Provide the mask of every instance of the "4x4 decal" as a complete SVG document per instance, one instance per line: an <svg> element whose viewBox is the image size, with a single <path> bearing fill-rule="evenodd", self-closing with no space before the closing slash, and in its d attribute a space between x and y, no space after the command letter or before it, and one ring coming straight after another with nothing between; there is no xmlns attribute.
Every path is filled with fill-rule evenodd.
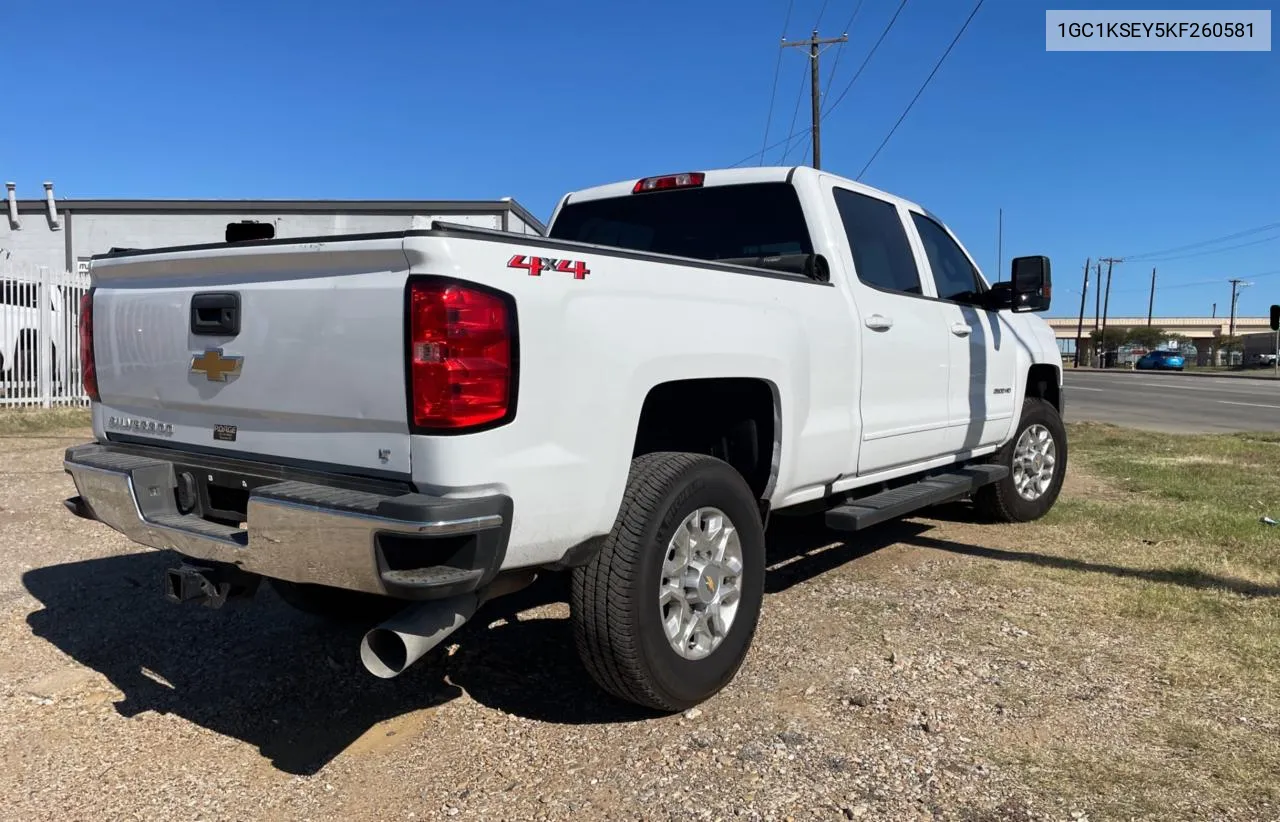
<svg viewBox="0 0 1280 822"><path fill-rule="evenodd" d="M590 272L584 261L576 260L569 260L516 254L512 257L507 264L509 268L516 268L528 270L530 276L541 276L542 271L553 271L573 274L575 280L584 280Z"/></svg>

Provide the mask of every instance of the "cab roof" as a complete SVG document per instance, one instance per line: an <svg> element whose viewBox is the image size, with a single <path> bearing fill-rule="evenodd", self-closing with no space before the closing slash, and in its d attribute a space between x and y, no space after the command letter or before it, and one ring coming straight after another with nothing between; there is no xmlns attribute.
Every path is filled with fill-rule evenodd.
<svg viewBox="0 0 1280 822"><path fill-rule="evenodd" d="M631 196L638 181L655 177L689 173L699 173L704 175L702 187L771 182L793 183L804 178L810 178L816 181L824 178L854 191L901 205L910 209L927 213L924 208L913 202L884 191L826 171L818 170L808 166L767 166L759 167L673 171L590 187L569 193L560 205L586 201Z"/></svg>

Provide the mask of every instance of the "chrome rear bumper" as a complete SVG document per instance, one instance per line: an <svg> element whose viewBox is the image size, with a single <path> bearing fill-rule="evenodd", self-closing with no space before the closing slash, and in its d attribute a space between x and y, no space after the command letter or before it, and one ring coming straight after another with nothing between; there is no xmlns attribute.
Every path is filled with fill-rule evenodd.
<svg viewBox="0 0 1280 822"><path fill-rule="evenodd" d="M225 563L268 577L413 599L435 599L474 590L488 583L500 569L510 528L512 502L505 496L459 499L435 497L412 493L388 495L294 480L275 481L280 468L271 465L273 480L264 482L252 462L237 463L246 478L258 478L248 496L244 520L238 527L201 518L198 510L186 513L179 511L177 462L184 468L186 455L177 454L172 461L117 445L93 443L67 449L63 466L75 482L79 496L66 502L72 513L98 520L140 544L211 562Z"/></svg>

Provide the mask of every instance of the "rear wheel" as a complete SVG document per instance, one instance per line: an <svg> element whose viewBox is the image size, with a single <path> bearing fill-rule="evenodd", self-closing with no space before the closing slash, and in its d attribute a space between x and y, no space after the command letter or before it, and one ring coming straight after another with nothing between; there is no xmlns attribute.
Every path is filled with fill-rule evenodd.
<svg viewBox="0 0 1280 822"><path fill-rule="evenodd" d="M24 331L17 347L11 378L13 382L24 383L34 383L37 378L37 355L38 351L34 333Z"/></svg>
<svg viewBox="0 0 1280 822"><path fill-rule="evenodd" d="M1009 467L1009 475L998 482L982 487L974 496L975 506L984 516L1002 522L1025 522L1039 519L1052 508L1061 490L1067 464L1067 439L1064 426L1056 408L1044 399L1035 397L1025 399L1020 421L1014 435L995 456L992 461Z"/></svg>
<svg viewBox="0 0 1280 822"><path fill-rule="evenodd" d="M662 711L680 711L712 697L731 681L745 658L754 635L763 599L765 558L763 526L754 496L739 472L714 457L682 453L654 453L634 459L621 509L604 546L588 564L572 571L571 610L576 646L587 670L603 689L622 699Z"/></svg>

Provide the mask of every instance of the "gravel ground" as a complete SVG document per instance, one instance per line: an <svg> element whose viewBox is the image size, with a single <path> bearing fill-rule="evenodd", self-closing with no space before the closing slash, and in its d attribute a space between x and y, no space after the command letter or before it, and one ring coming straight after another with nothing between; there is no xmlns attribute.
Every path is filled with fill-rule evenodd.
<svg viewBox="0 0 1280 822"><path fill-rule="evenodd" d="M922 519L885 527L850 548L803 521L774 527L765 613L750 657L731 687L700 708L672 717L649 717L596 691L573 653L562 582L554 578L489 607L445 648L393 681L376 680L358 666L358 632L291 611L265 586L249 604L219 611L170 605L160 596L160 575L174 558L132 545L103 526L75 519L60 504L74 489L60 465L61 450L85 436L0 437L0 783L1 817L18 820L133 819L711 819L1098 820L1093 798L1047 795L1032 788L1025 769L993 760L991 744L1045 744L1063 716L1096 732L1126 713L1126 679L1107 663L1117 637L1083 637L1097 652L1063 661L1048 655L1036 640L1036 618L1054 607L1017 590L990 590L952 571L981 560L959 548L1001 538L990 526Z"/></svg>

